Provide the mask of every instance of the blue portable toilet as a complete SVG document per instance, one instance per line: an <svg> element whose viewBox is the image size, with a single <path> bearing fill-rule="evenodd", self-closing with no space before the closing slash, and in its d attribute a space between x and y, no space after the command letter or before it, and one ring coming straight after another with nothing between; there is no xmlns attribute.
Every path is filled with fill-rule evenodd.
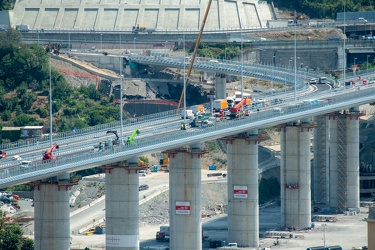
<svg viewBox="0 0 375 250"><path fill-rule="evenodd" d="M153 172L158 172L158 167L159 166L155 165L153 167Z"/></svg>

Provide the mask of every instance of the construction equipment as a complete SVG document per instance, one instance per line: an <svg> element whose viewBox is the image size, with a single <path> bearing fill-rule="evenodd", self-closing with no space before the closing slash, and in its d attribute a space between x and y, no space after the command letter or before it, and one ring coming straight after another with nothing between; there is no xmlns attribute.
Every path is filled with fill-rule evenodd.
<svg viewBox="0 0 375 250"><path fill-rule="evenodd" d="M106 134L113 133L116 137L116 139L112 141L112 145L120 145L120 139L117 133L117 131L107 131Z"/></svg>
<svg viewBox="0 0 375 250"><path fill-rule="evenodd" d="M129 138L128 136L127 142L128 144L132 144L136 143L134 141L134 137L139 134L140 134L140 132L137 128L132 134Z"/></svg>
<svg viewBox="0 0 375 250"><path fill-rule="evenodd" d="M160 156L159 165L160 163L160 170L163 171L169 170L169 157L168 153L161 153Z"/></svg>
<svg viewBox="0 0 375 250"><path fill-rule="evenodd" d="M7 155L6 154L5 150L0 150L0 159L5 158L6 158Z"/></svg>
<svg viewBox="0 0 375 250"><path fill-rule="evenodd" d="M242 114L248 115L248 112L243 110L243 108L246 103L247 98L243 98L239 103L234 106L235 107L230 108L230 115L229 115L231 119L237 118Z"/></svg>
<svg viewBox="0 0 375 250"><path fill-rule="evenodd" d="M160 226L160 230L157 232L156 233L156 241L162 241L169 242L170 236L170 232L169 234L170 229L169 226Z"/></svg>
<svg viewBox="0 0 375 250"><path fill-rule="evenodd" d="M156 30L152 28L148 28L145 26L140 26L138 23L137 26L133 26L132 29L132 33L146 33L150 34L155 31L156 31Z"/></svg>
<svg viewBox="0 0 375 250"><path fill-rule="evenodd" d="M212 1L213 0L209 0L204 17L202 23L200 30L195 46L193 54L190 60L190 64L186 76L185 88L182 89L182 91L179 102L178 108L180 108L184 94L184 89L187 88L190 76L197 53L198 47L200 43L201 37L203 33L204 28L209 11Z"/></svg>
<svg viewBox="0 0 375 250"><path fill-rule="evenodd" d="M52 153L54 150L59 148L59 147L56 143L52 145L44 154L42 159L43 161L47 161L52 160L50 159L56 160L56 156L53 156Z"/></svg>

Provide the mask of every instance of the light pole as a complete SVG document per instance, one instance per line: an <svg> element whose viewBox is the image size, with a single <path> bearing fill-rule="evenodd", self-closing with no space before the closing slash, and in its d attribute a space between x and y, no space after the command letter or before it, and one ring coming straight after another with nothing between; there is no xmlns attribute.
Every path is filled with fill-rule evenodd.
<svg viewBox="0 0 375 250"><path fill-rule="evenodd" d="M119 34L120 36L120 54L121 52L122 43L121 38L121 33Z"/></svg>
<svg viewBox="0 0 375 250"><path fill-rule="evenodd" d="M50 79L49 89L50 93L49 92L49 97L50 119L50 145L52 148L52 132L53 134L52 125L52 78L51 61L51 51L49 51L50 55L49 60Z"/></svg>
<svg viewBox="0 0 375 250"><path fill-rule="evenodd" d="M71 44L70 39L70 31L68 34L68 39L69 41L68 46L68 50L71 51L70 42Z"/></svg>
<svg viewBox="0 0 375 250"><path fill-rule="evenodd" d="M122 84L123 75L121 74L122 60L120 60L120 91L120 139L119 137L121 145L123 144L122 135L123 137L123 107Z"/></svg>
<svg viewBox="0 0 375 250"><path fill-rule="evenodd" d="M243 65L244 67L243 62L243 43L242 24L241 27L241 99L242 101L243 97L244 92L243 94L244 89L243 76Z"/></svg>
<svg viewBox="0 0 375 250"><path fill-rule="evenodd" d="M136 37L134 37L133 42L133 50L135 50L135 45Z"/></svg>
<svg viewBox="0 0 375 250"><path fill-rule="evenodd" d="M368 73L368 60L370 56L371 55L367 55L367 59L366 63L367 69L367 75Z"/></svg>
<svg viewBox="0 0 375 250"><path fill-rule="evenodd" d="M183 59L184 61L183 66L184 66L183 70L184 70L183 76L183 80L184 86L183 84L184 91L183 89L184 97L183 95L184 101L183 99L184 103L184 112L183 110L184 118L184 125L185 123L184 127L186 124L186 74L185 57L185 33L183 33Z"/></svg>
<svg viewBox="0 0 375 250"><path fill-rule="evenodd" d="M165 57L167 53L167 51L166 53L167 47L167 42L169 41L165 41L165 46L164 44L165 50Z"/></svg>
<svg viewBox="0 0 375 250"><path fill-rule="evenodd" d="M297 54L296 49L297 51L296 36L296 19L294 22L294 99L295 103L297 99L296 93L298 91L296 90L297 86L297 68L296 64L297 58ZM294 11L294 17L296 17L296 11Z"/></svg>
<svg viewBox="0 0 375 250"><path fill-rule="evenodd" d="M101 52L102 50L102 34L100 34L100 38L101 48Z"/></svg>
<svg viewBox="0 0 375 250"><path fill-rule="evenodd" d="M328 225L324 224L322 225L323 227L323 234L324 248L326 247L326 226Z"/></svg>

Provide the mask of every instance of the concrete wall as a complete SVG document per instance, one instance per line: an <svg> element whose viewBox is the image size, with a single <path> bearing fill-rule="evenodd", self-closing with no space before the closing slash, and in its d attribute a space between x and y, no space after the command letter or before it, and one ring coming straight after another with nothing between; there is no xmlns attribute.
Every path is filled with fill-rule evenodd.
<svg viewBox="0 0 375 250"><path fill-rule="evenodd" d="M301 66L310 68L315 69L336 69L340 66L341 67L342 63L339 64L339 60L338 49L331 48L327 49L322 48L312 49L301 49L297 48L297 65L298 69L301 69ZM263 63L271 65L286 67L292 69L294 68L294 53L294 49L266 49L258 52L259 54L259 59L258 63ZM289 63L292 58L293 61ZM339 57L342 58L342 55Z"/></svg>
<svg viewBox="0 0 375 250"><path fill-rule="evenodd" d="M17 0L14 9L15 16L13 25L22 24L29 24L31 28L38 29L56 29L107 30L128 30L137 24L151 28L164 29L190 29L199 30L208 4L208 0L161 0L147 1L139 0L99 1L77 1L63 0L58 2L47 0ZM210 10L205 27L207 29L227 29L253 27L266 27L267 20L272 19L272 13L267 1L246 0L242 1L236 1L218 0L212 2Z"/></svg>

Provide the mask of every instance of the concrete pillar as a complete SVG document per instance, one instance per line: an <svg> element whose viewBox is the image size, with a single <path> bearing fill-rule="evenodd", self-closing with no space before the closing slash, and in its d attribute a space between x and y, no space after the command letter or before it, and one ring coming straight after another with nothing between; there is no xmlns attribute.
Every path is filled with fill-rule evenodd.
<svg viewBox="0 0 375 250"><path fill-rule="evenodd" d="M357 106L341 113L336 113L331 122L330 165L330 181L331 185L330 194L330 208L332 212L341 213L345 212L350 208L359 212L359 201L360 203L359 190L359 116L363 115L359 111Z"/></svg>
<svg viewBox="0 0 375 250"><path fill-rule="evenodd" d="M105 212L106 218L106 249L109 250L121 249L126 250L139 250L139 185L138 162L138 158L135 157L127 161L129 165L125 166L125 163L118 163L118 165L112 166L108 166L105 168L106 172L105 201L106 208Z"/></svg>
<svg viewBox="0 0 375 250"><path fill-rule="evenodd" d="M314 146L313 179L313 199L315 204L319 204L326 205L329 203L329 121L327 116L321 115L314 118L317 124L317 126L314 131Z"/></svg>
<svg viewBox="0 0 375 250"><path fill-rule="evenodd" d="M169 245L171 250L193 250L202 249L202 232L201 209L201 158L202 152L200 143L197 143L190 146L190 149L181 149L169 151L170 166L169 179L169 183L170 187L169 191L170 209L170 243Z"/></svg>
<svg viewBox="0 0 375 250"><path fill-rule="evenodd" d="M281 210L282 214L281 219L281 227L296 228L304 228L311 227L311 178L310 155L310 132L313 126L308 121L302 121L288 124L283 127L281 131L281 184Z"/></svg>
<svg viewBox="0 0 375 250"><path fill-rule="evenodd" d="M259 243L259 210L258 187L258 146L259 140L258 135L258 131L254 130L249 133L242 134L237 137L227 139L228 177L228 242L236 242L239 246L248 247L258 247Z"/></svg>
<svg viewBox="0 0 375 250"><path fill-rule="evenodd" d="M67 180L59 181L49 179L38 183L34 183L34 229L35 233L34 237L35 243L34 250L52 249L60 249L64 250L70 249L70 218L69 195L70 186L69 179L69 174L67 174Z"/></svg>
<svg viewBox="0 0 375 250"><path fill-rule="evenodd" d="M348 114L346 118L347 126L347 153L346 151L347 158L346 169L347 181L346 185L347 189L347 208L355 209L358 212L360 212L360 193L359 182L360 184L359 175L359 115L356 111L359 109L353 111L354 113Z"/></svg>
<svg viewBox="0 0 375 250"><path fill-rule="evenodd" d="M224 74L217 74L215 78L215 93L216 99L226 99L226 75Z"/></svg>
<svg viewBox="0 0 375 250"><path fill-rule="evenodd" d="M337 153L338 153L337 149L338 137L337 124L338 114L331 114L333 115L329 115L330 129L330 137L329 144L330 150L329 148L330 153L329 158L329 180L330 184L329 189L329 203L330 209L332 212L336 212L338 207L338 157Z"/></svg>

